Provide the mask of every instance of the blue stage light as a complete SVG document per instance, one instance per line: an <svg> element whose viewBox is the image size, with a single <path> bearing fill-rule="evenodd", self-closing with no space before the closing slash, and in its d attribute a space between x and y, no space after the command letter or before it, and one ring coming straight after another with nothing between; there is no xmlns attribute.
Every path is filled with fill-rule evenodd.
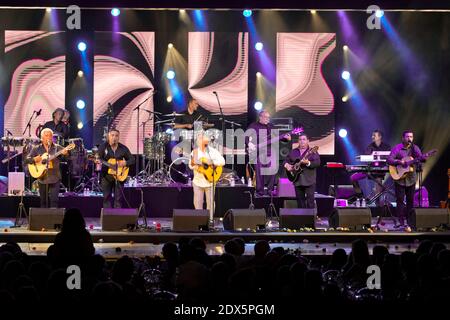
<svg viewBox="0 0 450 320"><path fill-rule="evenodd" d="M255 49L258 51L261 51L263 48L263 43L259 42L258 41L255 45Z"/></svg>
<svg viewBox="0 0 450 320"><path fill-rule="evenodd" d="M166 74L167 79L171 80L174 79L176 74L175 75L175 71L171 70L168 70Z"/></svg>
<svg viewBox="0 0 450 320"><path fill-rule="evenodd" d="M346 138L348 133L346 129L340 129L339 132L339 136L342 138Z"/></svg>
<svg viewBox="0 0 450 320"><path fill-rule="evenodd" d="M342 79L346 80L350 79L350 72L348 71L343 71L341 75Z"/></svg>
<svg viewBox="0 0 450 320"><path fill-rule="evenodd" d="M80 110L85 108L85 101L81 99L79 99L76 103L77 108L80 109Z"/></svg>
<svg viewBox="0 0 450 320"><path fill-rule="evenodd" d="M112 8L114 9L111 9L111 15L115 17L119 16L120 14L120 9L116 8Z"/></svg>
<svg viewBox="0 0 450 320"><path fill-rule="evenodd" d="M379 18L383 17L384 13L384 11L382 10L376 10L375 14L377 18Z"/></svg>
<svg viewBox="0 0 450 320"><path fill-rule="evenodd" d="M262 110L263 106L263 103L259 101L256 101L254 105L254 109L258 111Z"/></svg>
<svg viewBox="0 0 450 320"><path fill-rule="evenodd" d="M243 11L243 16L246 17L250 17L252 14L252 10L249 10L247 9Z"/></svg>
<svg viewBox="0 0 450 320"><path fill-rule="evenodd" d="M85 42L79 42L77 46L78 48L78 50L82 52L86 50L87 46Z"/></svg>

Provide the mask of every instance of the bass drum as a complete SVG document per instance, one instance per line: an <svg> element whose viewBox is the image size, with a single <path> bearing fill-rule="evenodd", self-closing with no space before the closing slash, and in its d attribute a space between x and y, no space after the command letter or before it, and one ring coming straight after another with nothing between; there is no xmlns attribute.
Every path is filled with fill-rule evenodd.
<svg viewBox="0 0 450 320"><path fill-rule="evenodd" d="M189 179L193 180L193 172L189 167L188 165L190 161L190 158L185 157L181 157L176 159L169 165L169 169L168 171L170 180L172 183L176 183L187 184L189 180Z"/></svg>

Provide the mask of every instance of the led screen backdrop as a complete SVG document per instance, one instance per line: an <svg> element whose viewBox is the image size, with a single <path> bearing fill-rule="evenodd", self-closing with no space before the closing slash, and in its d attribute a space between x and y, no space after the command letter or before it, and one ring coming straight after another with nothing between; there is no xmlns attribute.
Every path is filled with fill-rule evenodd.
<svg viewBox="0 0 450 320"><path fill-rule="evenodd" d="M292 117L296 125L304 127L313 145L318 145L320 154L334 154L335 127L334 122L334 100L333 95L322 75L321 68L323 62L336 46L336 37L334 33L277 33L276 93L276 108L277 116L284 117Z"/></svg>
<svg viewBox="0 0 450 320"><path fill-rule="evenodd" d="M102 141L108 113L108 104L111 104L114 117L113 126L121 132L121 142L128 146L133 154L137 152L137 112L132 110L139 104L147 99L141 106L139 122L147 121L145 128L145 137L149 137L153 131L153 121L145 110L153 111L154 73L154 56L155 36L154 32L95 32L94 80L94 144L98 144ZM142 137L142 131L140 131L140 138L139 153L143 152Z"/></svg>
<svg viewBox="0 0 450 320"><path fill-rule="evenodd" d="M21 136L29 119L34 111L42 110L41 115L32 123L31 133L34 138L38 125L50 120L52 112L58 107L65 108L65 51L66 45L64 32L22 31L15 31L5 30L5 46L4 69L6 76L6 86L7 100L4 107L4 128L9 130L16 136Z"/></svg>

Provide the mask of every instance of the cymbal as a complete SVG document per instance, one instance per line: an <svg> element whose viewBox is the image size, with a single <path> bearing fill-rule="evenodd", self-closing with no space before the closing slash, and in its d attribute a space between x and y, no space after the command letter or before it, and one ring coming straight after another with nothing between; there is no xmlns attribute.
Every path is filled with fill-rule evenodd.
<svg viewBox="0 0 450 320"><path fill-rule="evenodd" d="M174 113L166 114L161 115L164 116L169 117L172 116L182 116L185 114L179 114L181 113L172 112Z"/></svg>

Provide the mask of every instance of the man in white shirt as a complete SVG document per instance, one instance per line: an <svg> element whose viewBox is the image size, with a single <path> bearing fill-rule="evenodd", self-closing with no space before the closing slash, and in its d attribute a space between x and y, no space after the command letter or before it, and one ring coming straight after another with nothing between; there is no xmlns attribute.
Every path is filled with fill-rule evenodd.
<svg viewBox="0 0 450 320"><path fill-rule="evenodd" d="M210 212L210 218L213 219L212 204L212 195L213 197L212 183L205 178L204 174L198 171L199 165L203 163L212 164L216 167L223 166L225 165L225 159L217 149L215 149L208 145L210 139L202 132L197 135L196 144L197 142L197 147L191 152L191 159L189 166L194 172L193 186L194 198L194 205L195 209L203 209L204 195L206 195L206 200L207 208Z"/></svg>

